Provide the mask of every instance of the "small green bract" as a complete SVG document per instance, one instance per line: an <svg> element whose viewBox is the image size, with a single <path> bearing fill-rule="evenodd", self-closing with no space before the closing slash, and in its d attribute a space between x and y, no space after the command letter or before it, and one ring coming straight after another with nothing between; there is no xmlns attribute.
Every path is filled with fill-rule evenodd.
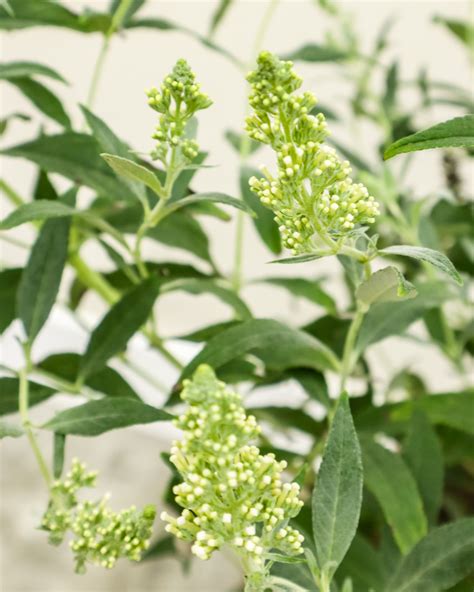
<svg viewBox="0 0 474 592"><path fill-rule="evenodd" d="M379 212L378 205L363 184L353 182L350 176L351 169L348 161L341 161L332 147L325 145L324 141L329 134L324 115L320 113L314 116L310 113L318 101L310 91L294 96L295 91L301 86L302 80L294 71L292 62L280 60L268 51L259 55L257 69L249 74L247 78L251 85L250 104L254 111L253 115L247 118L246 129L252 139L269 145L276 151L278 163L278 174L275 178L267 169L263 168L265 178L252 177L249 182L252 190L257 194L264 205L273 210L285 246L295 255L314 251L321 239L327 236L338 239L343 238L359 225L373 223Z"/></svg>
<svg viewBox="0 0 474 592"><path fill-rule="evenodd" d="M184 431L183 440L173 442L171 460L183 478L183 482L173 488L177 503L185 509L177 519L164 512L160 517L168 523L166 530L181 539L192 542L192 552L201 559L209 559L213 552L226 544L232 547L242 559L248 572L266 573L262 569L271 550L275 549L292 556L302 553L303 536L287 523L298 514L303 504L299 498L300 488L297 483L283 483L281 474L287 466L285 461L278 462L273 454L261 455L259 449L250 443L261 433L255 417L245 413L240 396L218 380L210 366L202 365L196 371L192 380L185 380L181 397L188 405L187 411L175 421L175 425Z"/></svg>

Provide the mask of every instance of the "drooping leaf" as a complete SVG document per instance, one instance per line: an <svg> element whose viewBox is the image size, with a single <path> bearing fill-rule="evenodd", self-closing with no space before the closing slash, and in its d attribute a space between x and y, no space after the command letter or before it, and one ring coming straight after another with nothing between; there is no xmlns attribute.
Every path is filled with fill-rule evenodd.
<svg viewBox="0 0 474 592"><path fill-rule="evenodd" d="M93 331L81 361L79 372L80 379L85 379L103 367L109 358L123 351L128 341L145 322L149 316L158 293L160 284L154 277L138 285L125 294L108 312Z"/></svg>
<svg viewBox="0 0 474 592"><path fill-rule="evenodd" d="M26 267L22 275L17 295L17 312L22 322L31 344L47 319L54 304L59 288L68 251L68 243L70 222L68 218L47 220L43 226L33 247Z"/></svg>
<svg viewBox="0 0 474 592"><path fill-rule="evenodd" d="M399 154L403 153L437 148L456 147L470 147L474 146L474 115L464 115L466 116L454 118L400 139L389 146L384 153L384 159L388 159Z"/></svg>
<svg viewBox="0 0 474 592"><path fill-rule="evenodd" d="M375 303L370 309L363 321L356 344L356 351L363 352L370 345L393 335L400 335L416 320L422 317L424 312L439 305L454 295L447 285L436 282L427 282L416 286L418 293L417 297L399 302Z"/></svg>
<svg viewBox="0 0 474 592"><path fill-rule="evenodd" d="M66 83L66 80L56 71L48 66L37 62L23 61L16 61L12 62L8 62L0 63L0 79L6 79L36 76L45 76L61 82Z"/></svg>
<svg viewBox="0 0 474 592"><path fill-rule="evenodd" d="M416 409L411 419L411 427L403 449L403 455L417 483L424 505L426 515L430 524L435 524L441 503L443 490L444 471L441 445L435 431L424 413Z"/></svg>
<svg viewBox="0 0 474 592"><path fill-rule="evenodd" d="M444 525L433 530L422 540L418 543L404 559L386 588L387 592L440 592L449 589L464 577L472 572L474 551L474 518L463 518L452 523Z"/></svg>
<svg viewBox="0 0 474 592"><path fill-rule="evenodd" d="M62 134L47 136L41 136L32 141L3 150L3 154L13 157L25 158L33 162L46 171L57 173L66 177L77 183L87 185L101 194L124 200L136 201L135 197L125 185L119 181L115 175L100 157L100 146L92 136L70 132Z"/></svg>
<svg viewBox="0 0 474 592"><path fill-rule="evenodd" d="M346 59L351 56L346 51L333 47L320 45L313 43L309 43L285 55L282 59L294 61L317 62L332 62Z"/></svg>
<svg viewBox="0 0 474 592"><path fill-rule="evenodd" d="M312 498L312 517L316 556L320 569L332 576L344 557L351 543L357 529L362 501L363 476L360 447L352 419L347 394L342 394L339 401L331 426Z"/></svg>
<svg viewBox="0 0 474 592"><path fill-rule="evenodd" d="M96 401L91 401L73 408L61 412L41 427L62 434L70 434L86 436L95 436L114 429L140 424L171 420L172 416L164 411L133 399L125 398L106 398Z"/></svg>
<svg viewBox="0 0 474 592"><path fill-rule="evenodd" d="M367 488L371 491L378 501L391 528L396 542L404 555L427 533L427 523L423 508L423 504L415 481L410 471L400 455L390 451L371 440L365 438L362 443L364 474L364 481Z"/></svg>
<svg viewBox="0 0 474 592"><path fill-rule="evenodd" d="M19 283L20 283L22 271L21 269L12 268L0 271L0 334L4 332L16 317L16 296Z"/></svg>
<svg viewBox="0 0 474 592"><path fill-rule="evenodd" d="M424 247L409 246L403 245L396 245L394 246L386 247L378 252L382 255L398 255L408 257L427 262L449 275L453 280L461 286L463 282L461 277L449 259L442 253L438 251Z"/></svg>
<svg viewBox="0 0 474 592"><path fill-rule="evenodd" d="M105 394L112 397L127 397L137 399L139 398L137 394L133 389L116 370L107 366L85 378L85 384L94 390ZM81 362L81 355L73 353L62 353L58 354L52 354L37 364L42 370L70 382L74 382L78 374Z"/></svg>
<svg viewBox="0 0 474 592"><path fill-rule="evenodd" d="M281 251L281 243L280 234L277 225L274 220L274 214L262 204L258 197L250 190L249 183L249 178L253 176L262 176L259 171L246 166L240 169L240 190L243 199L251 209L255 212L256 216L252 220L255 227L262 240L273 254L279 254Z"/></svg>
<svg viewBox="0 0 474 592"><path fill-rule="evenodd" d="M326 309L329 313L337 315L336 304L332 297L324 290L320 286L320 281L316 280L312 281L304 278L270 277L272 278L264 278L261 282L277 286L285 289L295 296L303 298Z"/></svg>
<svg viewBox="0 0 474 592"><path fill-rule="evenodd" d="M71 121L61 102L55 94L44 85L31 78L26 76L22 77L13 77L8 79L8 82L19 89L26 98L45 115L58 123L63 127L69 129L71 126Z"/></svg>
<svg viewBox="0 0 474 592"><path fill-rule="evenodd" d="M18 411L19 403L18 397L19 393L19 382L18 378L10 377L0 377L0 415L14 413ZM56 391L48 387L29 380L29 406L31 407L45 400L54 395Z"/></svg>
<svg viewBox="0 0 474 592"><path fill-rule="evenodd" d="M43 199L23 204L15 210L8 216L0 222L0 230L4 230L13 228L27 222L45 220L53 218L71 217L75 212L75 210L63 202L46 199Z"/></svg>
<svg viewBox="0 0 474 592"><path fill-rule="evenodd" d="M409 298L414 298L417 294L416 289L411 283L406 280L397 268L391 266L383 269L376 272L360 284L356 291L356 298L368 306L376 302L383 302L398 301Z"/></svg>
<svg viewBox="0 0 474 592"><path fill-rule="evenodd" d="M184 369L181 376L181 380L189 376L201 363L206 363L217 369L227 362L248 352L264 355L268 366L280 370L293 367L306 367L320 369L337 369L339 364L332 351L316 339L300 331L289 327L277 321L269 319L251 319L220 333L211 339L204 348Z"/></svg>

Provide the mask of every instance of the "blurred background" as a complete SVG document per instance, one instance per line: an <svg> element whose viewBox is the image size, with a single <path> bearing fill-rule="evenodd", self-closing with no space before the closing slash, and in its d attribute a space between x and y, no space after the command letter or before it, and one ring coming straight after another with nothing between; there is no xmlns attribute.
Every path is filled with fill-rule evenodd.
<svg viewBox="0 0 474 592"><path fill-rule="evenodd" d="M241 131L246 108L247 86L240 71L219 52L213 51L185 31L136 29L114 37L93 110L139 152L150 151L156 114L147 107L144 89L159 83L180 56L189 60L203 88L215 102L211 108L199 114L198 142L209 154L206 162L216 166L199 170L192 183L195 190L238 194L238 154L224 137L225 130ZM229 558L216 557L204 566L193 560L184 575L178 562L166 557L137 566L123 562L110 572L91 567L85 576L74 576L68 547L56 549L45 544L45 534L35 529L46 502L46 494L26 442L6 438L1 445L1 588L3 592L141 592L156 590L167 592L216 592L237 589L240 575ZM470 16L468 1L356 0L335 3L349 18L364 54L369 55L384 24L393 20L383 61L387 65L397 58L401 79L415 81L424 67L429 78L472 89L472 71L464 49L443 27L433 21L436 16L464 20ZM70 437L67 457L79 456L100 472L99 489L113 492L112 504L117 507L154 502L160 507L160 496L169 474L158 453L168 449L174 430L161 426L128 429L126 433L107 432L98 442ZM81 126L78 103L84 103L101 42L100 36L44 27L1 35L1 61L38 60L64 74L70 85L60 90L68 111ZM349 116L353 85L349 70L330 61L318 64L298 62L297 69L305 80L304 87L316 93L322 104L337 112L339 120L329 122L334 138L370 163L378 159L379 130L370 121L354 125ZM285 56L308 42L323 44L328 32L337 29L334 19L311 0L282 0L277 4L261 47ZM459 387L446 360L425 346L420 357L415 343L389 338L371 352L381 389L387 368L411 367L439 391ZM212 297L173 293L163 297L158 311L164 336L177 336L225 318L229 311ZM254 40L269 2L235 0L213 39L251 67ZM312 319L310 306L273 287L249 283L242 292L256 316L279 318L298 325ZM139 15L159 16L206 36L217 1L149 0ZM68 343L70 351L82 351L86 335L62 310L56 310L38 341L38 355L53 353ZM257 237L252 223L246 220L242 270L247 280L269 275L294 275L294 270L267 264L274 257ZM444 182L440 151L416 153L405 180L419 196L439 191ZM233 265L235 224L205 217L202 222L211 237L211 252L219 268L230 274ZM176 371L156 358L136 336L129 349L161 384L172 385ZM29 195L34 179L34 168L23 160L5 160L0 174L23 195ZM343 304L344 292L332 273L333 260L329 259L302 271L310 277L326 276L326 288ZM9 85L0 86L2 112L29 110L26 100ZM453 106L437 104L416 120L417 129L459 114ZM14 338L15 326L0 338L2 362L15 367L21 354ZM145 253L151 258L193 261L198 268L202 263L188 255L154 243L145 245ZM21 248L1 242L1 263L6 267L23 264L27 253ZM13 124L3 145L13 145L32 137L31 125ZM407 111L415 104L420 90L408 84L400 89L402 104ZM84 315L85 324L103 310L100 300L88 294ZM154 403L157 395L148 383L131 374L130 383ZM108 8L107 0L72 1L63 3L77 11L86 5L97 10ZM170 347L185 361L195 354L196 348L176 341ZM86 249L83 255L105 270L110 265L104 254ZM50 417L52 409L61 407L61 398L40 407L38 416ZM383 89L387 79L384 70L374 71L375 88ZM272 162L271 154L261 149L252 159L252 163ZM34 234L23 226L12 236L30 242ZM472 184L472 171L461 170L465 183ZM59 189L68 185L59 176L55 181ZM2 201L2 219L10 209ZM45 131L55 131L54 122ZM89 199L86 190L80 199Z"/></svg>

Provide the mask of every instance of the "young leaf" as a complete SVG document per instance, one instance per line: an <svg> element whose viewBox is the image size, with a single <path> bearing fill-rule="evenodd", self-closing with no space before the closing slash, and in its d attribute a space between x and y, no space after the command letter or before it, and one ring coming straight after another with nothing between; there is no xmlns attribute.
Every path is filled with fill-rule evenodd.
<svg viewBox="0 0 474 592"><path fill-rule="evenodd" d="M265 278L259 282L274 285L285 289L295 296L303 298L326 309L330 314L337 315L336 304L332 297L319 286L320 281L316 280L311 280L300 278L274 277L276 278Z"/></svg>
<svg viewBox="0 0 474 592"><path fill-rule="evenodd" d="M400 455L393 453L369 439L362 442L364 474L365 485L376 497L393 532L396 541L402 553L406 554L427 533L427 526L426 517L423 511L423 504L415 480Z"/></svg>
<svg viewBox="0 0 474 592"><path fill-rule="evenodd" d="M397 255L404 256L427 262L449 275L453 280L461 286L463 282L461 277L449 259L443 254L435 250L424 247L409 246L401 245L395 245L383 249L378 252L382 255Z"/></svg>
<svg viewBox="0 0 474 592"><path fill-rule="evenodd" d="M26 77L16 77L8 79L8 82L16 87L45 115L55 121L64 128L71 129L71 122L61 102L52 91L42 84L31 78Z"/></svg>
<svg viewBox="0 0 474 592"><path fill-rule="evenodd" d="M300 331L289 327L277 321L268 319L251 319L220 333L211 339L204 348L183 370L180 380L189 376L202 363L206 363L217 369L227 362L248 352L264 355L268 366L280 370L292 367L307 367L322 370L339 368L339 363L332 351L316 339Z"/></svg>
<svg viewBox="0 0 474 592"><path fill-rule="evenodd" d="M160 409L151 406L139 401L127 398L107 398L97 401L91 401L73 408L60 412L51 420L41 427L48 429L60 434L70 434L86 436L95 436L114 429L140 424L171 420L173 416Z"/></svg>
<svg viewBox="0 0 474 592"><path fill-rule="evenodd" d="M83 380L104 366L108 359L124 350L128 341L140 328L146 321L151 311L159 290L159 282L152 277L130 290L110 309L92 333L80 366L78 376Z"/></svg>
<svg viewBox="0 0 474 592"><path fill-rule="evenodd" d="M19 405L18 397L19 391L19 382L18 378L10 377L0 377L0 415L4 415L17 412ZM30 381L29 382L29 406L31 407L51 397L56 391L46 386Z"/></svg>
<svg viewBox="0 0 474 592"><path fill-rule="evenodd" d="M297 50L285 55L282 59L294 61L319 62L331 62L346 59L350 56L346 51L336 48L311 43L303 46Z"/></svg>
<svg viewBox="0 0 474 592"><path fill-rule="evenodd" d="M126 200L136 202L136 198L124 184L118 180L116 176L100 157L100 147L96 140L90 135L68 132L63 134L53 135L43 135L32 141L3 150L2 153L8 156L25 158L33 162L46 171L60 174L78 184L83 184L92 188L100 194L108 196L117 200Z"/></svg>
<svg viewBox="0 0 474 592"><path fill-rule="evenodd" d="M374 273L359 286L356 291L356 296L358 300L369 306L376 302L383 302L398 301L409 298L414 298L417 292L414 286L406 280L398 269L390 266Z"/></svg>
<svg viewBox="0 0 474 592"><path fill-rule="evenodd" d="M61 476L63 470L65 457L65 453L66 435L55 432L53 436L53 475L55 479L59 479Z"/></svg>
<svg viewBox="0 0 474 592"><path fill-rule="evenodd" d="M100 155L110 167L120 176L132 181L142 183L147 186L159 196L162 196L163 188L159 180L151 170L126 158L104 153Z"/></svg>
<svg viewBox="0 0 474 592"><path fill-rule="evenodd" d="M433 530L413 548L411 552L403 560L399 568L387 586L387 592L440 592L449 589L472 571L474 551L474 518L463 518L452 523L444 525Z"/></svg>
<svg viewBox="0 0 474 592"><path fill-rule="evenodd" d="M16 317L16 293L21 279L22 271L21 269L7 269L0 272L0 334L4 332Z"/></svg>
<svg viewBox="0 0 474 592"><path fill-rule="evenodd" d="M402 334L412 323L423 315L425 311L435 307L453 296L452 292L447 285L436 282L428 282L417 286L418 297L398 302L375 303L364 318L356 344L356 350L361 353L370 345L390 336Z"/></svg>
<svg viewBox="0 0 474 592"><path fill-rule="evenodd" d="M76 211L64 203L47 199L42 199L32 202L26 203L20 206L4 219L0 223L0 230L5 230L18 226L27 222L72 216Z"/></svg>
<svg viewBox="0 0 474 592"><path fill-rule="evenodd" d="M402 153L438 148L455 147L470 147L474 146L474 115L464 115L466 116L454 118L400 139L392 144L385 150L384 155L385 160Z"/></svg>
<svg viewBox="0 0 474 592"><path fill-rule="evenodd" d="M279 230L273 218L274 216L272 212L262 204L258 197L250 190L249 183L249 178L254 175L261 176L260 171L247 167L242 167L240 173L240 190L243 199L251 209L255 212L256 216L252 220L255 227L262 240L273 254L278 255L281 251L281 242Z"/></svg>
<svg viewBox="0 0 474 592"><path fill-rule="evenodd" d="M410 430L403 449L403 455L417 483L424 505L426 515L430 524L435 524L441 503L443 490L444 470L441 444L435 431L424 413L416 409L412 416Z"/></svg>
<svg viewBox="0 0 474 592"><path fill-rule="evenodd" d="M67 255L70 223L69 219L50 219L44 224L33 247L26 267L22 275L17 296L17 307L18 315L22 321L31 344L47 319L54 303L58 292Z"/></svg>
<svg viewBox="0 0 474 592"><path fill-rule="evenodd" d="M14 62L0 63L0 79L8 79L22 77L29 77L38 75L48 77L61 82L66 83L66 81L59 73L48 66L36 62L22 61L16 61Z"/></svg>
<svg viewBox="0 0 474 592"><path fill-rule="evenodd" d="M166 215L167 215L181 208L194 204L204 202L221 203L241 210L255 217L254 211L243 201L235 198L223 193L215 192L210 192L208 193L199 193L188 196L172 202L166 207Z"/></svg>
<svg viewBox="0 0 474 592"><path fill-rule="evenodd" d="M332 423L312 497L312 519L317 561L321 570L332 576L346 554L357 529L362 501L363 474L360 448L351 415L348 396L344 393L340 398Z"/></svg>

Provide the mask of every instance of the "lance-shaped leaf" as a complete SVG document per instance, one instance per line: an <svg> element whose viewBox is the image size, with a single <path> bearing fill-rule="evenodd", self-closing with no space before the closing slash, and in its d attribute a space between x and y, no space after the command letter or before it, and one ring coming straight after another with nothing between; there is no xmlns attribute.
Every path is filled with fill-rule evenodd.
<svg viewBox="0 0 474 592"><path fill-rule="evenodd" d="M435 524L442 500L444 473L442 449L440 441L435 431L424 413L416 409L412 416L410 430L403 449L403 455L416 481L424 504L425 512L430 523Z"/></svg>
<svg viewBox="0 0 474 592"><path fill-rule="evenodd" d="M427 533L427 523L423 508L423 504L415 481L410 471L400 455L393 453L371 440L365 439L362 444L365 486L371 491L378 501L391 528L395 539L402 553L406 554Z"/></svg>
<svg viewBox="0 0 474 592"><path fill-rule="evenodd" d="M142 183L147 186L159 196L163 195L163 188L160 182L154 173L149 169L144 166L138 164L127 158L117 156L110 154L104 153L100 155L108 165L120 176L130 181Z"/></svg>
<svg viewBox="0 0 474 592"><path fill-rule="evenodd" d="M340 398L332 423L312 497L312 519L317 561L321 570L326 572L331 578L344 557L356 532L362 501L363 476L360 447L352 419L347 394L342 394Z"/></svg>
<svg viewBox="0 0 474 592"><path fill-rule="evenodd" d="M160 284L155 278L150 278L125 294L107 313L92 333L81 363L78 376L83 380L88 376L102 368L109 358L123 351L129 340L140 328L146 321L151 311L159 290Z"/></svg>
<svg viewBox="0 0 474 592"><path fill-rule="evenodd" d="M10 324L16 317L16 298L17 290L21 279L22 269L12 268L14 269L6 269L0 272L0 333L4 332Z"/></svg>
<svg viewBox="0 0 474 592"><path fill-rule="evenodd" d="M64 466L65 457L66 437L64 434L58 433L54 433L53 438L53 475L55 479L60 479Z"/></svg>
<svg viewBox="0 0 474 592"><path fill-rule="evenodd" d="M286 55L281 59L295 61L318 62L331 62L348 58L351 56L345 51L337 48L310 43L305 45L298 49Z"/></svg>
<svg viewBox="0 0 474 592"><path fill-rule="evenodd" d="M26 203L20 206L4 219L0 223L0 230L6 230L18 226L27 222L44 220L54 218L68 217L74 214L75 210L66 204L59 201L46 199L41 199L33 202Z"/></svg>
<svg viewBox="0 0 474 592"><path fill-rule="evenodd" d="M474 552L474 518L463 518L454 522L432 530L424 539L420 541L404 559L386 588L386 592L439 592L450 589L464 577L472 572Z"/></svg>
<svg viewBox="0 0 474 592"><path fill-rule="evenodd" d="M17 312L22 321L31 344L47 319L57 296L63 271L67 256L70 221L66 217L47 221L43 226L33 247L26 267L22 275L17 295Z"/></svg>
<svg viewBox="0 0 474 592"><path fill-rule="evenodd" d="M401 153L411 152L436 148L457 147L470 147L474 146L474 115L464 115L466 116L454 118L400 139L389 146L384 153L384 159L388 159Z"/></svg>
<svg viewBox="0 0 474 592"><path fill-rule="evenodd" d="M69 434L87 436L95 436L111 430L138 424L144 424L159 421L171 420L173 416L162 410L133 399L125 398L104 399L91 402L60 412L42 427L61 434Z"/></svg>
<svg viewBox="0 0 474 592"><path fill-rule="evenodd" d="M0 79L8 79L29 76L27 77L36 76L44 76L65 83L67 82L59 73L48 66L37 62L23 61L16 61L12 62L0 63Z"/></svg>
<svg viewBox="0 0 474 592"><path fill-rule="evenodd" d="M376 272L360 284L356 291L356 296L358 300L369 306L376 302L383 302L398 301L409 298L414 298L417 293L416 289L411 283L406 280L398 269L394 267L387 267Z"/></svg>
<svg viewBox="0 0 474 592"><path fill-rule="evenodd" d="M215 203L219 203L230 206L234 208L239 209L254 217L255 215L254 211L243 201L223 193L215 192L210 192L206 193L199 193L188 196L172 202L166 207L166 215L167 215L181 208L205 202Z"/></svg>
<svg viewBox="0 0 474 592"><path fill-rule="evenodd" d="M463 282L462 279L452 263L444 254L430 248L422 247L399 245L388 247L379 251L380 254L385 256L398 255L408 257L427 262L449 275L453 280L461 286Z"/></svg>
<svg viewBox="0 0 474 592"><path fill-rule="evenodd" d="M19 402L18 398L19 392L19 382L18 378L12 377L0 377L0 415L4 415L17 412L19 407ZM31 407L45 400L54 395L56 391L53 389L29 380L29 406Z"/></svg>

